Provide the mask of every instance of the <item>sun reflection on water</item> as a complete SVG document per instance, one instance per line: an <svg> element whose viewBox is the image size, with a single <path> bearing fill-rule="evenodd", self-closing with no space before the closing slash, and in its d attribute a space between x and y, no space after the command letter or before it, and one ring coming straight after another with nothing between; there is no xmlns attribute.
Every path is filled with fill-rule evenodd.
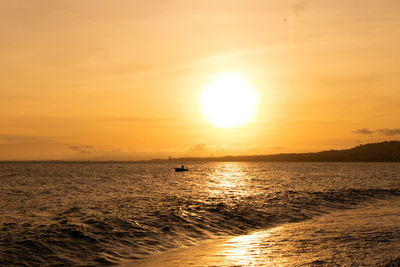
<svg viewBox="0 0 400 267"><path fill-rule="evenodd" d="M208 186L209 190L208 190L211 197L222 197L220 196L235 197L244 196L249 194L248 187L248 181L250 178L247 174L245 166L241 163L221 163L216 167L214 172L210 174L210 178Z"/></svg>
<svg viewBox="0 0 400 267"><path fill-rule="evenodd" d="M263 253L260 248L259 244L261 240L259 235L256 232L255 234L245 235L233 238L228 243L231 247L227 249L225 253L227 256L226 258L228 262L232 262L236 264L243 265L254 265L257 258L260 258L260 255Z"/></svg>
<svg viewBox="0 0 400 267"><path fill-rule="evenodd" d="M223 254L225 257L224 261L224 265L229 266L278 266L284 264L285 262L274 249L274 244L268 242L269 238L273 231L279 231L280 226L276 228L271 230L265 231L259 231L251 234L235 237L226 242L223 246L219 253L222 257ZM276 257L271 257L273 255Z"/></svg>

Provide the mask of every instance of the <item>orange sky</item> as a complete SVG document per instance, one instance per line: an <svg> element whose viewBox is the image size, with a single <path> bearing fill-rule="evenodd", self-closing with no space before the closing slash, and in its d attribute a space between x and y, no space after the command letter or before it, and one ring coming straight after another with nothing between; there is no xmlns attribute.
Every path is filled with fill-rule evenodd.
<svg viewBox="0 0 400 267"><path fill-rule="evenodd" d="M0 160L25 159L143 159L158 157L228 155L315 151L326 149L351 147L360 143L400 139L400 0L288 1L233 1L229 0L177 1L147 1L0 0ZM259 93L259 107L253 121L241 127L222 129L210 125L201 113L199 95L214 76L227 71L234 71L244 76Z"/></svg>

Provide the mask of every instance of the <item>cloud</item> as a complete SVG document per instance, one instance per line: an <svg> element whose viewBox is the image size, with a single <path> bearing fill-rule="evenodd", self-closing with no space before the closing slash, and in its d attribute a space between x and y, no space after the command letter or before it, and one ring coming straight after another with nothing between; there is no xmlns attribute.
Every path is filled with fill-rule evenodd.
<svg viewBox="0 0 400 267"><path fill-rule="evenodd" d="M229 148L228 146L224 144L218 145L213 145L206 142L207 141L198 140L197 143L187 148L186 151L190 153L191 152L199 153L201 154L206 152L209 153L223 152L227 150Z"/></svg>
<svg viewBox="0 0 400 267"><path fill-rule="evenodd" d="M90 145L72 145L74 146L69 146L69 150L70 149L80 154L85 154L85 155L86 156L90 156L109 155L115 155L124 153L128 153L128 151L125 151L119 148L109 149L100 149ZM81 155L81 156L85 156L83 155Z"/></svg>
<svg viewBox="0 0 400 267"><path fill-rule="evenodd" d="M69 146L70 149L76 152L84 154L92 153L94 152L94 148L93 146L81 145L77 145L73 146Z"/></svg>
<svg viewBox="0 0 400 267"><path fill-rule="evenodd" d="M366 128L360 128L362 129L358 129L354 131L353 132L353 133L358 134L370 135L374 134L374 131L372 131Z"/></svg>
<svg viewBox="0 0 400 267"><path fill-rule="evenodd" d="M242 144L244 145L222 144L214 145L210 144L205 141L199 140L197 143L191 146L187 147L185 152L181 156L187 157L196 156L216 156L239 155L264 154L279 153L286 149L285 147L277 145L252 144L250 145Z"/></svg>
<svg viewBox="0 0 400 267"><path fill-rule="evenodd" d="M386 136L392 136L399 135L400 133L400 129L396 128L392 129L386 128L382 129L377 130L377 132L379 132Z"/></svg>
<svg viewBox="0 0 400 267"><path fill-rule="evenodd" d="M383 128L375 130L370 130L366 128L363 128L353 131L353 133L357 134L372 135L376 133L379 133L385 136L391 136L400 135L400 129L396 128L391 129L389 128Z"/></svg>
<svg viewBox="0 0 400 267"><path fill-rule="evenodd" d="M119 122L134 123L153 122L160 122L171 121L172 119L163 118L139 117L112 117L110 118L103 118L98 120L98 121L111 122Z"/></svg>
<svg viewBox="0 0 400 267"><path fill-rule="evenodd" d="M89 145L73 145L71 146L67 147L75 153L65 160L91 160L98 161L116 160L116 161L144 160L156 158L167 158L169 154L165 151L155 150L147 150L137 151L129 149L114 148L104 149Z"/></svg>
<svg viewBox="0 0 400 267"><path fill-rule="evenodd" d="M202 141L198 141L198 143L188 148L189 151L194 152L201 152L206 151L209 146L207 143Z"/></svg>

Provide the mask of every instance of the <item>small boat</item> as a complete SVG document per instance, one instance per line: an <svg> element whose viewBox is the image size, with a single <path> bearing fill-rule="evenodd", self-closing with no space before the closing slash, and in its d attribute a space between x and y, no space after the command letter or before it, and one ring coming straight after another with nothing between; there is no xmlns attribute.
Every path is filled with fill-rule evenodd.
<svg viewBox="0 0 400 267"><path fill-rule="evenodd" d="M175 168L175 172L182 172L189 171L189 169L185 168L183 167L185 166L183 166L179 168Z"/></svg>

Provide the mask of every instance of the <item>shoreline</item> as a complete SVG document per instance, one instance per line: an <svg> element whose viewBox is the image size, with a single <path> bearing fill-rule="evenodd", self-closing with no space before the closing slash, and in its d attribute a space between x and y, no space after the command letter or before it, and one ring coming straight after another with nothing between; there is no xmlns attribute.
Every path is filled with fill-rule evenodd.
<svg viewBox="0 0 400 267"><path fill-rule="evenodd" d="M396 230L400 239L400 212L397 208L400 204L400 198L392 198L388 200L379 200L359 208L347 210L340 210L300 222L288 223L266 230L260 230L244 235L232 237L218 237L214 239L202 241L192 247L178 248L156 254L145 259L123 262L120 266L191 266L292 266L305 265L324 266L339 265L396 266L400 261L400 244L394 240L384 243L380 241L389 238L384 235L386 228ZM382 233L373 233L377 229L381 229Z"/></svg>

